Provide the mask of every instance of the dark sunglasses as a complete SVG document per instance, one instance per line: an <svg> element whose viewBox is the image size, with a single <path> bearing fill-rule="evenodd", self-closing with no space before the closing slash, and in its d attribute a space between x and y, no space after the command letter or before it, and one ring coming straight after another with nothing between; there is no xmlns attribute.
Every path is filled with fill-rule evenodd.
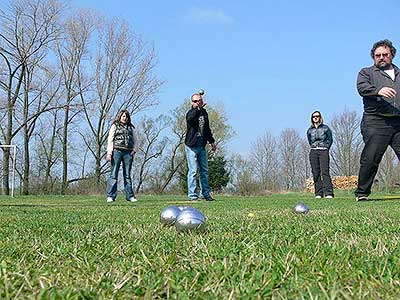
<svg viewBox="0 0 400 300"><path fill-rule="evenodd" d="M389 56L389 53L384 53L380 54L374 54L374 57L377 58L384 57L385 58Z"/></svg>
<svg viewBox="0 0 400 300"><path fill-rule="evenodd" d="M202 100L192 100L193 103L197 103L201 101Z"/></svg>
<svg viewBox="0 0 400 300"><path fill-rule="evenodd" d="M312 116L312 118L320 118L320 116L319 115L316 115Z"/></svg>

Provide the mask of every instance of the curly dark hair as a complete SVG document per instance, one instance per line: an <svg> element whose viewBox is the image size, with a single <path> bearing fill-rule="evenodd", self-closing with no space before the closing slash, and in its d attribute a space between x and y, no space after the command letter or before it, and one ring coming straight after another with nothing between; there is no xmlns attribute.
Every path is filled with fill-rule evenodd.
<svg viewBox="0 0 400 300"><path fill-rule="evenodd" d="M381 40L375 43L372 48L370 54L372 58L374 58L374 54L376 49L379 47L384 46L382 47L387 47L389 48L391 52L392 58L394 58L396 53L396 49L393 45L391 41L387 39L383 39L385 40Z"/></svg>

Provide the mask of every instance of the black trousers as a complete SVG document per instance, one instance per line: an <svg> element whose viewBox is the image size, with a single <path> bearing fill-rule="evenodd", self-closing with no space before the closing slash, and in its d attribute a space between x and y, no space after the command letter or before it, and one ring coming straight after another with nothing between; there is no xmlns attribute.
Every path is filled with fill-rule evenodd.
<svg viewBox="0 0 400 300"><path fill-rule="evenodd" d="M357 189L355 193L356 196L366 196L370 195L373 182L378 170L379 165L386 150L390 145L395 152L398 158L400 159L400 117L384 117L372 115L365 115L364 113L361 123L361 133L365 144L360 159L360 166Z"/></svg>
<svg viewBox="0 0 400 300"><path fill-rule="evenodd" d="M317 150L315 149L310 151L309 157L312 170L315 191L315 195L323 197L328 195L333 196L333 188L331 178L329 172L329 165L330 159L329 154L329 150Z"/></svg>

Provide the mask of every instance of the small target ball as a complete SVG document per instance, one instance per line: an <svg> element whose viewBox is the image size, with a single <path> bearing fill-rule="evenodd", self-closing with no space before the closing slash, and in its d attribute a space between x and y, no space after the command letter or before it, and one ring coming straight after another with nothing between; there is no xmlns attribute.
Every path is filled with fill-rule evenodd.
<svg viewBox="0 0 400 300"><path fill-rule="evenodd" d="M295 205L294 209L293 209L295 213L304 214L308 213L309 212L309 208L306 204L302 203L299 203Z"/></svg>

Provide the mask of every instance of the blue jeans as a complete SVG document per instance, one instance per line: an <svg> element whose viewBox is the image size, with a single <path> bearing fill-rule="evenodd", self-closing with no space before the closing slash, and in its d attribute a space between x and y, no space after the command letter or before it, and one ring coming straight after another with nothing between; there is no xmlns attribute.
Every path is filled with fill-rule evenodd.
<svg viewBox="0 0 400 300"><path fill-rule="evenodd" d="M187 176L188 190L188 198L191 200L197 199L199 197L196 191L197 183L197 179L196 175L197 173L197 169L199 169L200 179L200 184L201 194L206 198L210 197L211 190L209 185L208 174L208 164L207 153L205 147L191 147L185 146L186 150L186 156L188 164L188 172Z"/></svg>
<svg viewBox="0 0 400 300"><path fill-rule="evenodd" d="M133 157L130 150L120 150L114 149L111 162L111 172L107 182L107 187L106 192L108 197L115 199L117 195L118 177L119 170L121 162L122 162L123 175L126 198L128 201L132 197L134 197L134 193L132 187L131 172Z"/></svg>

